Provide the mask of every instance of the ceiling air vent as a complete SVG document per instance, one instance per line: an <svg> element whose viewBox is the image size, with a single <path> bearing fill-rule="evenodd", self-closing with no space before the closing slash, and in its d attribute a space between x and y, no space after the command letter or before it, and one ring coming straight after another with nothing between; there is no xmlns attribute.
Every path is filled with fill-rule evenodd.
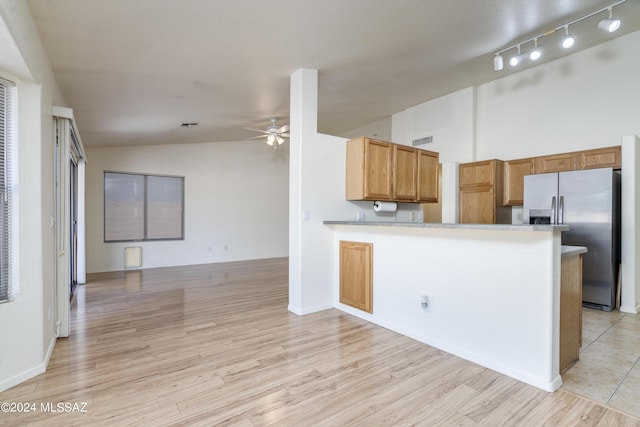
<svg viewBox="0 0 640 427"><path fill-rule="evenodd" d="M200 124L196 122L185 122L181 124L180 127L187 128L191 128L196 127Z"/></svg>
<svg viewBox="0 0 640 427"><path fill-rule="evenodd" d="M433 136L429 136L422 138L413 140L412 142L413 146L418 146L430 143L434 142L433 141Z"/></svg>

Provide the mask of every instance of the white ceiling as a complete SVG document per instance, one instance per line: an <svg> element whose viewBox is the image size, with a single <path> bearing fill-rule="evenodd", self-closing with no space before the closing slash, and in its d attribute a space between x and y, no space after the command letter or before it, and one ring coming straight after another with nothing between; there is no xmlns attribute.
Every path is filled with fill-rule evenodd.
<svg viewBox="0 0 640 427"><path fill-rule="evenodd" d="M73 108L84 143L87 147L239 140L256 135L244 127L267 127L269 117L280 117L279 125L289 122L289 76L299 68L319 69L319 131L336 135L470 85L481 84L514 71L493 72L493 53L613 3L596 0L27 0L67 106ZM606 12L570 27L579 40L574 51L640 29L640 0L630 0L614 9L614 15L623 18L622 29L612 35L594 29L598 20L606 17ZM561 33L543 37L546 61L563 54L556 49ZM183 122L200 122L200 126L188 129L178 127Z"/></svg>

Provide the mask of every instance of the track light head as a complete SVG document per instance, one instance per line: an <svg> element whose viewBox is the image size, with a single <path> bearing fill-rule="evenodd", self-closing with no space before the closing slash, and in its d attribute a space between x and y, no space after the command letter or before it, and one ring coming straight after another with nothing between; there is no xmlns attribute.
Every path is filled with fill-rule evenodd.
<svg viewBox="0 0 640 427"><path fill-rule="evenodd" d="M494 57L494 71L499 71L503 69L504 68L504 64L502 55L500 54L496 54Z"/></svg>
<svg viewBox="0 0 640 427"><path fill-rule="evenodd" d="M521 48L519 44L517 47L517 54L514 56L510 58L509 63L513 68L525 60L528 57L524 54L521 54Z"/></svg>
<svg viewBox="0 0 640 427"><path fill-rule="evenodd" d="M622 22L618 19L602 19L598 24L598 28L599 28L604 31L610 32L611 33L616 31L620 27L621 23Z"/></svg>
<svg viewBox="0 0 640 427"><path fill-rule="evenodd" d="M602 19L598 24L598 26L601 30L609 32L615 32L620 26L622 22L618 19L613 19L612 14L613 5L607 8L609 14L608 19Z"/></svg>
<svg viewBox="0 0 640 427"><path fill-rule="evenodd" d="M537 43L537 39L538 38L534 39L534 48L529 54L529 59L533 61L537 61L542 56L542 52Z"/></svg>
<svg viewBox="0 0 640 427"><path fill-rule="evenodd" d="M568 32L568 25L564 27L565 29L565 35L562 39L562 47L566 49L568 49L574 46L576 41L574 36Z"/></svg>

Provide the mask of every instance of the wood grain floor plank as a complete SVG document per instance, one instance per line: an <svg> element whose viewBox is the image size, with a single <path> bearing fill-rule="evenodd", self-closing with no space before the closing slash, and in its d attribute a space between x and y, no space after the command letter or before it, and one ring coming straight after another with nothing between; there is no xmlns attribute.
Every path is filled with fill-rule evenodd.
<svg viewBox="0 0 640 427"><path fill-rule="evenodd" d="M640 427L640 421L567 392L548 393L334 309L302 316L288 312L287 258L96 274L90 275L88 284L81 287L71 310L71 337L57 341L47 372L0 394L0 402L87 402L87 413L54 413L41 411L19 414L0 413L0 425L59 426L317 426L373 426L384 425L417 426L450 425L473 426L579 425Z"/></svg>

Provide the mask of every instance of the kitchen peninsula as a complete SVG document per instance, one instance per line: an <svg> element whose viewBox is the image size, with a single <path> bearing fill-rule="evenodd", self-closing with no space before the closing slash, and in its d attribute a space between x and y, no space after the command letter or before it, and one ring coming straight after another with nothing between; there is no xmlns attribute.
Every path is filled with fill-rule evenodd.
<svg viewBox="0 0 640 427"><path fill-rule="evenodd" d="M535 225L428 224L424 223L324 221L325 225L333 229L334 249L334 295L339 295L340 254L338 249L341 241L371 243L372 314L335 301L337 308L435 347L548 391L556 390L562 383L559 364L560 334L561 233L567 226Z"/></svg>

